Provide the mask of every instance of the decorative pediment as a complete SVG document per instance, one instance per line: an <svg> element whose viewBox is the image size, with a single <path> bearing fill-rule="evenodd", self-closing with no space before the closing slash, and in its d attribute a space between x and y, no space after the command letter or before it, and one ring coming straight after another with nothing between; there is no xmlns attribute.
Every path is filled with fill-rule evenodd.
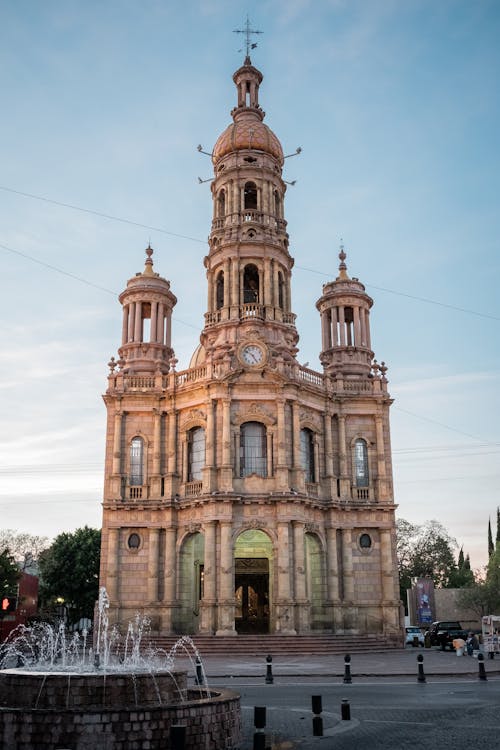
<svg viewBox="0 0 500 750"><path fill-rule="evenodd" d="M206 415L204 411L200 409L190 409L187 413L183 414L183 418L181 424L181 431L185 431L193 427L198 426L204 426L206 421Z"/></svg>
<svg viewBox="0 0 500 750"><path fill-rule="evenodd" d="M251 402L240 410L234 414L232 421L234 425L240 425L248 421L258 421L270 426L276 424L276 418L270 409L259 403Z"/></svg>

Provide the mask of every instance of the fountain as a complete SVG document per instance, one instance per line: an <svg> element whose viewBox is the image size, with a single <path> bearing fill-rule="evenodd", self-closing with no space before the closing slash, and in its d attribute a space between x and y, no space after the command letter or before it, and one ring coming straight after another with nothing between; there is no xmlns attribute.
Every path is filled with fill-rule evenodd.
<svg viewBox="0 0 500 750"><path fill-rule="evenodd" d="M204 672L196 691L187 688L187 672L175 670L175 659L179 652L188 656L193 668L202 663L193 641L187 636L181 637L170 651L143 646L149 625L148 619L138 616L129 624L124 639L116 627L110 628L107 613L109 603L105 588L100 588L97 625L93 644L85 631L68 638L63 624L56 626L45 623L18 627L0 648L0 746L6 750L38 750L49 749L80 750L91 747L95 750L165 749L169 747L170 726L181 723L186 725L186 748L212 750L237 747L241 728L239 696L227 690L209 690Z"/></svg>

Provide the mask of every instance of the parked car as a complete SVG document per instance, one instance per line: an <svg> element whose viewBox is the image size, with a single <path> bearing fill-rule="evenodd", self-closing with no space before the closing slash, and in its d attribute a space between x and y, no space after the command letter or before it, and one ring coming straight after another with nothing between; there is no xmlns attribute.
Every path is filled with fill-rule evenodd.
<svg viewBox="0 0 500 750"><path fill-rule="evenodd" d="M456 639L463 639L465 642L469 634L462 627L458 621L439 621L433 623L425 635L429 635L431 646L439 646L443 651L448 647L452 650L454 650L453 641Z"/></svg>
<svg viewBox="0 0 500 750"><path fill-rule="evenodd" d="M424 635L418 626L409 626L405 628L405 644L415 646L424 646Z"/></svg>

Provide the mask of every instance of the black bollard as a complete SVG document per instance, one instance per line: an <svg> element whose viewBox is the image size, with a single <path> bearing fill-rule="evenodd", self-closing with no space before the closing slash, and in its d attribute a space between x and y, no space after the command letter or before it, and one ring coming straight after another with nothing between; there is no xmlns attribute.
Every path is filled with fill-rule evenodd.
<svg viewBox="0 0 500 750"><path fill-rule="evenodd" d="M273 684L274 680L272 672L272 656L269 654L266 658L267 665L266 670L266 674L265 683L268 684Z"/></svg>
<svg viewBox="0 0 500 750"><path fill-rule="evenodd" d="M182 725L170 725L170 744L171 750L185 750L185 745L186 725Z"/></svg>
<svg viewBox="0 0 500 750"><path fill-rule="evenodd" d="M418 668L418 673L417 682L421 683L425 683L426 682L426 678L424 673L423 660L423 656L424 655L420 654L417 656Z"/></svg>
<svg viewBox="0 0 500 750"><path fill-rule="evenodd" d="M352 683L352 680L350 668L350 663L351 659L350 655L345 655L344 659L345 665L344 675L343 680L344 683L348 684Z"/></svg>
<svg viewBox="0 0 500 750"><path fill-rule="evenodd" d="M349 720L351 719L350 710L350 704L348 700L346 699L342 699L341 708L341 719L344 720Z"/></svg>
<svg viewBox="0 0 500 750"><path fill-rule="evenodd" d="M484 655L481 653L479 653L477 658L478 658L479 671L478 676L480 681L486 681L487 679L484 662Z"/></svg>
<svg viewBox="0 0 500 750"><path fill-rule="evenodd" d="M313 718L313 736L323 736L323 720L321 716L322 710L322 697L319 695L312 695L312 711L314 715Z"/></svg>
<svg viewBox="0 0 500 750"><path fill-rule="evenodd" d="M195 684L201 686L204 684L202 665L201 659L199 655L198 654L195 661L196 671Z"/></svg>
<svg viewBox="0 0 500 750"><path fill-rule="evenodd" d="M265 750L265 736L264 729L266 725L266 708L256 706L254 709L254 724L255 730L253 737L253 750Z"/></svg>

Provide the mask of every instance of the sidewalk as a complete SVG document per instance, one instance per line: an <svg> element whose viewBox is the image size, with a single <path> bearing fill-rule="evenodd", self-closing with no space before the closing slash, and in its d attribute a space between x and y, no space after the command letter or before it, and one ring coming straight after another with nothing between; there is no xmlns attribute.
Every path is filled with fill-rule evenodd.
<svg viewBox="0 0 500 750"><path fill-rule="evenodd" d="M418 672L417 656L422 654L425 674L429 676L478 676L478 659L467 656L456 657L455 652L408 647L400 650L388 650L377 652L351 654L351 677L365 677L416 676ZM344 656L310 655L287 657L281 655L272 659L272 671L275 681L282 677L305 677L309 676L342 677L344 673ZM264 679L266 674L266 653L260 658L239 656L215 657L201 653L204 670L210 683L215 679L244 677ZM485 658L484 663L487 675L500 675L500 657L495 659ZM195 672L188 658L177 657L176 664L179 668L188 670L190 675Z"/></svg>

